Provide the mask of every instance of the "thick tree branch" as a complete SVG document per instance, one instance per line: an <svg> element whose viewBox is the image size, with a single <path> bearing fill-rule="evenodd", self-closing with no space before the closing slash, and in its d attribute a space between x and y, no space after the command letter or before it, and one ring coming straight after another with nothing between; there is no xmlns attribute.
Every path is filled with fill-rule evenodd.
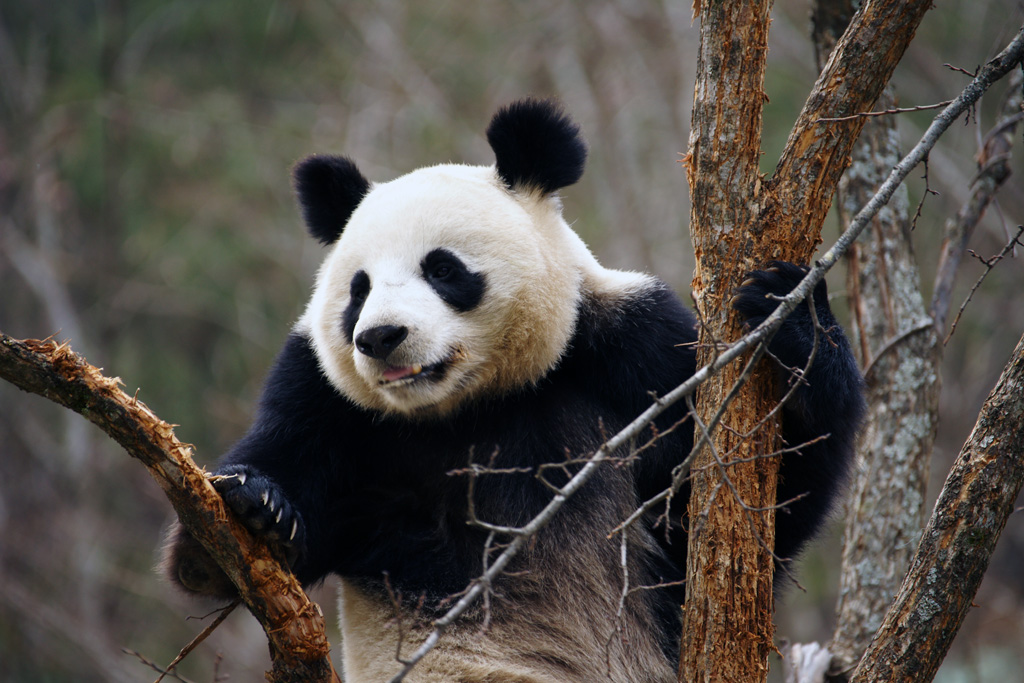
<svg viewBox="0 0 1024 683"><path fill-rule="evenodd" d="M986 570L994 547L1024 482L1024 362L1024 341L1022 337L991 394L984 404L975 427L948 476L902 588L851 680L855 682L926 681L932 680L962 622Z"/></svg>
<svg viewBox="0 0 1024 683"><path fill-rule="evenodd" d="M795 124L776 169L765 185L765 199L758 226L775 234L767 243L778 243L780 253L772 258L786 258L782 250L789 250L809 259L820 240L820 228L829 209L835 188L850 159L850 155L867 118L861 116L835 123L822 121L871 111L912 39L921 20L932 4L931 0L879 0L866 2L856 14L832 51Z"/></svg>
<svg viewBox="0 0 1024 683"><path fill-rule="evenodd" d="M221 498L192 459L192 448L178 441L171 426L154 415L146 405L121 390L119 379L109 378L72 351L68 345L51 341L15 340L0 332L0 376L26 391L40 395L83 415L121 445L131 456L141 461L164 491L186 529L207 549L236 585L243 600L263 626L270 643L273 667L267 678L273 683L290 683L338 680L331 667L322 614L317 606L309 600L295 578L282 565L266 545L257 541L228 512Z"/></svg>

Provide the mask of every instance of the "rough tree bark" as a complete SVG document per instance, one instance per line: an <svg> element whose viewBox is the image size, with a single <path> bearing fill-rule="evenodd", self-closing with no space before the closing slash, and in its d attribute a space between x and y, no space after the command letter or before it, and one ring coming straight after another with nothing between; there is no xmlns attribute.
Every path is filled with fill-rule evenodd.
<svg viewBox="0 0 1024 683"><path fill-rule="evenodd" d="M692 205L690 222L697 263L693 284L696 306L709 326L701 329L698 366L713 360L715 339L741 336L741 323L726 304L729 294L756 260L755 245L742 237L755 221L760 149L761 119L770 1L727 5L703 4L701 8L701 38L690 143L688 175ZM723 474L715 468L711 451L706 447L694 464L689 516L691 521L679 680L766 680L768 655L772 646L772 557L762 546L774 543L774 514L755 514L749 523L742 505L720 487ZM774 392L763 367L742 389L734 404L746 409L725 413L712 447L725 462L776 451L777 429L756 429L757 422L767 413ZM778 464L771 459L729 466L728 474L744 504L761 509L774 503ZM733 364L714 377L698 391L697 412L707 425L743 369Z"/></svg>
<svg viewBox="0 0 1024 683"><path fill-rule="evenodd" d="M773 177L762 184L758 168L766 43L771 3L699 3L701 41L687 170L692 202L691 229L697 262L693 284L695 303L705 321L697 362L704 363L715 355L715 340L736 338L741 324L728 305L731 293L748 271L773 258L808 263L820 239L820 227L864 120L820 121L870 110L889 78L931 2L866 2L833 52L796 123ZM776 451L777 427L768 424L750 438L743 436L771 410L773 393L769 374L762 368L727 410L711 447L722 458L748 461L728 466L728 474L743 503L721 492L722 472L713 467L712 449L705 449L695 464L689 513L691 526L679 680L766 680L768 655L772 647L772 559L762 543L773 543L773 512L755 513L748 519L748 509L770 509L775 501L776 459L750 457ZM734 365L698 392L697 413L706 424L742 371Z"/></svg>
<svg viewBox="0 0 1024 683"><path fill-rule="evenodd" d="M908 574L892 608L850 680L856 683L872 683L932 680L964 618L984 574L996 542L1011 512L1024 480L1024 364L1024 341L1022 337L980 414L974 430L961 451L945 483Z"/></svg>
<svg viewBox="0 0 1024 683"><path fill-rule="evenodd" d="M273 668L266 676L270 683L328 682L339 681L331 666L322 613L265 544L256 541L226 509L222 499L193 461L191 447L177 440L170 425L156 417L145 404L121 390L119 379L109 378L72 351L67 345L51 341L15 340L0 332L0 376L26 391L39 394L85 416L120 444L131 456L141 461L164 491L185 527L203 544L237 586L243 600L262 625L269 639Z"/></svg>

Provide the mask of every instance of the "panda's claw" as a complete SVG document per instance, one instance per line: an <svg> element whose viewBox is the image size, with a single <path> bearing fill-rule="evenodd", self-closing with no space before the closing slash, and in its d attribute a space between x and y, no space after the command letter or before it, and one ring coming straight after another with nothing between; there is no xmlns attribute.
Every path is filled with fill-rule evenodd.
<svg viewBox="0 0 1024 683"><path fill-rule="evenodd" d="M213 485L221 494L226 504L252 533L259 537L280 543L290 561L301 556L303 551L304 526L300 514L283 490L276 482L251 466L241 465L228 465L210 478ZM242 486L246 482L253 485Z"/></svg>

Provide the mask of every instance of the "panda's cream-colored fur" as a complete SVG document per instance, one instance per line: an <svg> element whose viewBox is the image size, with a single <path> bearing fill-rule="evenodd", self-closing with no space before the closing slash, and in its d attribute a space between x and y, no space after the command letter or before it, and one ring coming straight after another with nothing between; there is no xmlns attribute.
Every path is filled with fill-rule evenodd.
<svg viewBox="0 0 1024 683"><path fill-rule="evenodd" d="M650 284L649 275L604 269L561 216L560 200L555 196L509 191L491 166L440 165L415 171L389 182L374 185L353 213L318 274L314 295L298 327L310 334L324 372L338 390L366 409L420 416L441 416L482 394L493 395L536 382L555 366L573 334L579 301L586 294L614 301ZM385 364L360 353L346 337L339 322L350 300L349 289L353 276L361 270L367 273L373 286L362 308L353 339L363 330L383 325L399 325L409 328L408 338L387 361L392 365L423 366L449 361L448 371L440 382L391 383L384 381ZM480 305L462 314L443 303L421 276L419 258L437 246L455 253L471 270L485 274L487 293Z"/></svg>
<svg viewBox="0 0 1024 683"><path fill-rule="evenodd" d="M410 683L587 683L605 681L620 683L670 683L677 675L652 636L651 614L643 608L643 591L619 603L623 577L618 566L619 541L570 533L572 528L590 528L595 522L610 529L627 510L592 510L585 519L567 516L556 539L542 539L526 559L530 571L499 584L489 606L479 604L464 618L455 622L426 656L404 679ZM429 618L403 606L399 614L395 604L376 587L365 588L357 582L342 579L339 606L345 679L349 683L368 683L385 680L401 668L395 656L409 657L434 629ZM642 530L631 539L630 561L655 542Z"/></svg>

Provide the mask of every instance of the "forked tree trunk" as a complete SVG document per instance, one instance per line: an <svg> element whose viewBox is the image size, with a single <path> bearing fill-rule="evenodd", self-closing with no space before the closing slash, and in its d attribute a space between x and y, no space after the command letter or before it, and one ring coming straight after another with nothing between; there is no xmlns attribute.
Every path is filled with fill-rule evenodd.
<svg viewBox="0 0 1024 683"><path fill-rule="evenodd" d="M693 286L696 305L706 324L701 332L698 364L713 358L715 340L737 338L741 323L727 303L746 272L773 258L808 263L820 240L820 228L863 122L862 117L835 123L820 120L869 111L890 77L930 3L922 0L897 2L882 0L865 4L837 46L801 112L774 175L762 184L758 167L766 49L771 3L699 3L701 39L687 170L692 202L691 229L697 262ZM726 411L711 443L718 458L747 461L726 469L742 503L722 483L722 471L715 467L711 449L705 448L695 463L689 514L691 528L679 676L681 681L765 681L767 676L767 657L772 648L772 558L766 547L772 544L777 465L776 459L750 457L775 452L778 439L777 425L765 425L749 437L741 437L769 413L774 403L774 384L762 366ZM741 373L741 367L732 366L698 391L697 414L706 425Z"/></svg>

